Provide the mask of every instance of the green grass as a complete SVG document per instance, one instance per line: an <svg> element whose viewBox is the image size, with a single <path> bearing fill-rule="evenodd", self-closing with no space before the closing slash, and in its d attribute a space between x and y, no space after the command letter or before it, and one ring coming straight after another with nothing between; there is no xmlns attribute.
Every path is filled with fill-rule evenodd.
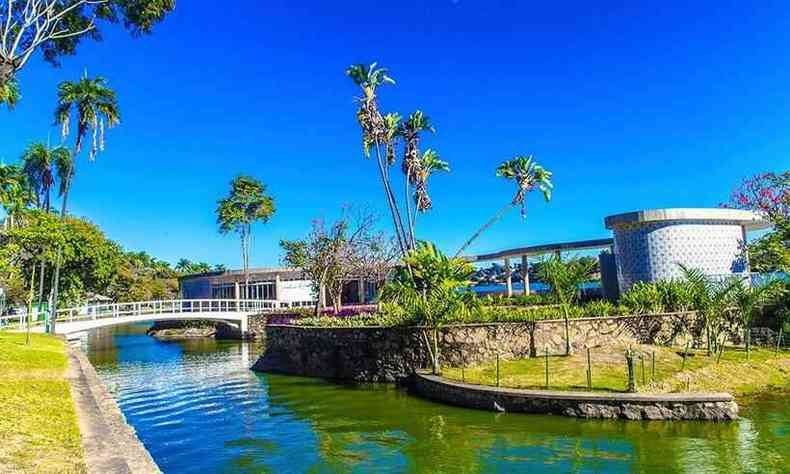
<svg viewBox="0 0 790 474"><path fill-rule="evenodd" d="M25 344L25 334L0 332L0 441L0 472L55 472L73 473L86 471L75 410L65 373L67 365L64 342L54 337L33 334L29 346Z"/></svg>
<svg viewBox="0 0 790 474"><path fill-rule="evenodd" d="M644 357L644 379L643 383L641 358L636 361L636 375L638 391L648 393L666 393L690 390L700 392L729 392L739 396L750 395L776 388L790 389L790 352L775 353L765 349L752 350L750 361L742 349L727 348L718 364L715 356L709 357L702 351L693 351L683 367L682 348L673 348L644 345L637 345L633 348ZM591 348L592 382L592 391L625 392L627 387L627 368L624 354L625 346L609 348ZM569 357L549 356L549 390L587 390L587 351L578 351ZM535 389L545 389L545 357L515 360L500 360L500 387ZM443 369L443 376L453 380L482 385L496 385L496 362L492 362L462 369L458 367ZM655 378L652 369L652 361L654 352L656 361Z"/></svg>

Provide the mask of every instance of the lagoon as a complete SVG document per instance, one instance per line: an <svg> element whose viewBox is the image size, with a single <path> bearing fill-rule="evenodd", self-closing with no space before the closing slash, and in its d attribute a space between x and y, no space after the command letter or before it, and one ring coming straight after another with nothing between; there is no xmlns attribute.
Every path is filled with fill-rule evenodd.
<svg viewBox="0 0 790 474"><path fill-rule="evenodd" d="M178 342L160 342L145 334L145 324L95 331L87 340L86 350L99 375L117 399L128 420L165 473L254 472L569 472L786 472L790 453L790 394L778 394L753 401L742 407L742 419L734 423L605 421L513 414L499 414L444 406L413 397L405 391L389 386L351 386L315 379L254 373L249 370L261 348L253 343L200 339Z"/></svg>

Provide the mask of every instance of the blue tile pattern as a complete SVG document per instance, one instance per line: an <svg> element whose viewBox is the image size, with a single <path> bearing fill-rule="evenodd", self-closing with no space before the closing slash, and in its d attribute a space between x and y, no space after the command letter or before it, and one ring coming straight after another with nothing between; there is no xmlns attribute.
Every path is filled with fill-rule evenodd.
<svg viewBox="0 0 790 474"><path fill-rule="evenodd" d="M725 221L703 221L683 220L627 224L614 229L614 239L618 281L621 292L628 290L635 281L654 281L681 277L680 263L692 268L698 268L709 275L719 275L746 271L746 265L742 258L743 229L739 224Z"/></svg>

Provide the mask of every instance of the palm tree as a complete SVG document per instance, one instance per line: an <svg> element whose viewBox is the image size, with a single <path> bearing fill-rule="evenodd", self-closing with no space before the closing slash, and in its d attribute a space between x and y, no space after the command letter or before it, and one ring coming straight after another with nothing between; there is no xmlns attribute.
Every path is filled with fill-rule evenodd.
<svg viewBox="0 0 790 474"><path fill-rule="evenodd" d="M569 307L578 301L581 285L589 280L595 268L595 261L591 259L585 259L579 258L567 261L563 261L560 256L555 256L543 262L538 269L537 278L550 285L550 293L556 302L560 305L563 312L565 335L565 355L571 355L571 349L569 329Z"/></svg>
<svg viewBox="0 0 790 474"><path fill-rule="evenodd" d="M112 128L120 123L120 111L114 91L108 87L106 81L103 77L89 78L86 73L78 82L65 81L60 83L58 89L58 103L55 113L55 123L61 126L62 134L64 140L69 136L73 114L76 119L77 129L73 152L74 159L82 152L83 144L89 133L91 134L91 142L89 152L89 160L93 162L99 152L103 151L105 146L104 136L106 128ZM74 172L74 161L69 169L65 170L62 195L61 214L65 216L69 191Z"/></svg>
<svg viewBox="0 0 790 474"><path fill-rule="evenodd" d="M179 259L175 266L175 270L179 272L180 273L190 273L193 263L189 260L184 258L180 258L182 259Z"/></svg>
<svg viewBox="0 0 790 474"><path fill-rule="evenodd" d="M0 205L5 209L6 217L4 224L6 228L12 228L15 224L25 208L35 201L35 195L25 174L21 168L17 166L0 164Z"/></svg>
<svg viewBox="0 0 790 474"><path fill-rule="evenodd" d="M380 147L386 145L394 157L394 137L393 128L388 126L388 122L379 110L376 93L378 87L384 85L394 85L395 81L387 73L387 69L378 67L375 62L368 66L361 64L350 65L346 70L346 74L363 92L363 97L357 99L359 106L357 113L357 118L362 131L363 151L366 158L370 156L370 148L374 147L380 176L393 222L394 229L402 254L409 249L409 240L405 230L399 208L389 181L388 168L391 164L386 156L382 155ZM395 115L390 115L390 124L395 121Z"/></svg>
<svg viewBox="0 0 790 474"><path fill-rule="evenodd" d="M62 146L51 148L41 143L32 143L22 155L23 170L36 192L36 201L38 207L48 213L51 207L51 189L54 184L56 174L62 184L67 178L61 174L71 169L71 154L67 148ZM42 257L40 264L38 299L38 307L42 305L43 299L45 272L45 261Z"/></svg>
<svg viewBox="0 0 790 474"><path fill-rule="evenodd" d="M21 97L18 86L18 84L15 80L11 80L0 84L0 104L5 103L9 109L13 109L20 99Z"/></svg>
<svg viewBox="0 0 790 474"><path fill-rule="evenodd" d="M421 158L419 147L420 134L427 131L435 134L435 128L431 125L429 117L425 115L422 111L418 110L409 115L405 123L400 128L399 135L404 139L404 156L402 164L402 170L404 174L405 197L409 231L410 244L409 248L413 248L415 243L414 227L416 217L413 215L410 202L410 192L411 188L416 186L419 180L418 175L420 174ZM430 209L430 206L424 209Z"/></svg>
<svg viewBox="0 0 790 474"><path fill-rule="evenodd" d="M408 252L402 261L407 268L398 268L392 280L382 289L381 301L400 305L406 313L415 317L418 324L425 328L421 333L429 353L433 373L438 375L440 368L440 351L438 334L441 327L454 320L462 320L480 311L480 303L471 291L467 291L471 283L470 279L475 270L471 263L459 258L448 258L431 243L419 242L415 249Z"/></svg>
<svg viewBox="0 0 790 474"><path fill-rule="evenodd" d="M248 176L239 176L231 182L229 195L219 201L216 211L220 234L227 234L233 231L239 235L241 243L242 260L245 277L245 300L249 293L249 266L252 225L257 222L268 222L275 211L275 204L273 198L266 194L266 186L255 178ZM211 267L205 263L208 272Z"/></svg>
<svg viewBox="0 0 790 474"><path fill-rule="evenodd" d="M415 176L415 193L414 197L416 210L422 213L428 212L432 207L432 201L428 192L427 185L428 180L433 173L438 172L450 172L449 164L445 161L442 161L438 153L434 150L428 149L423 154L419 162L418 170Z"/></svg>
<svg viewBox="0 0 790 474"><path fill-rule="evenodd" d="M679 264L683 274L683 278L690 286L693 297L693 309L702 317L706 335L707 356L709 356L714 352L720 352L720 348L723 349L723 341L719 341L720 331L724 317L733 302L733 293L740 284L740 279L732 278L722 281L715 281L707 276L700 269L692 268Z"/></svg>
<svg viewBox="0 0 790 474"><path fill-rule="evenodd" d="M535 161L532 155L527 156L518 156L501 164L496 171L496 176L515 181L517 187L517 191L511 202L505 206L468 239L455 255L460 256L481 234L498 221L513 207L520 206L522 218L526 218L526 196L536 188L541 191L547 203L551 198L553 187L551 180L552 173L544 168Z"/></svg>
<svg viewBox="0 0 790 474"><path fill-rule="evenodd" d="M753 286L749 281L739 280L734 289L734 302L738 310L744 330L744 342L747 353L747 360L750 359L751 339L751 325L761 306L769 300L777 288L776 282L757 287Z"/></svg>
<svg viewBox="0 0 790 474"><path fill-rule="evenodd" d="M98 153L104 150L104 140L105 128L111 128L120 123L120 112L115 93L107 84L103 77L89 78L86 72L78 82L64 81L58 85L58 101L55 113L55 123L61 126L63 141L69 136L73 114L76 119L77 130L71 161L61 163L58 167L60 178L61 218L65 219L69 193L75 172L76 159L82 150L84 140L91 132L91 143L88 160L93 161ZM54 332L55 319L58 296L61 259L58 254L53 278L52 311L53 316L50 330Z"/></svg>

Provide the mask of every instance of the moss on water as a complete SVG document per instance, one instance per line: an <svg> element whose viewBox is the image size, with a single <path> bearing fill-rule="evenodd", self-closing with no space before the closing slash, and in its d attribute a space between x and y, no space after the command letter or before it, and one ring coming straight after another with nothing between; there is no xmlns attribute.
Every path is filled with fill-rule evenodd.
<svg viewBox="0 0 790 474"><path fill-rule="evenodd" d="M0 472L41 472L80 473L86 471L75 409L71 396L69 382L65 379L67 364L64 342L54 337L35 334L31 336L31 345L25 345L25 334L0 332L0 440Z"/></svg>

